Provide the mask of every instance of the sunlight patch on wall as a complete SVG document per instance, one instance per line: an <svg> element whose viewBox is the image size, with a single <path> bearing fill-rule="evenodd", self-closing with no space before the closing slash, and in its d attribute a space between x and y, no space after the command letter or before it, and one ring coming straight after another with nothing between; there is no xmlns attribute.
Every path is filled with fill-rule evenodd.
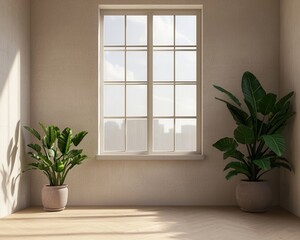
<svg viewBox="0 0 300 240"><path fill-rule="evenodd" d="M10 214L13 209L17 206L17 199L19 188L20 158L20 131L19 127L20 119L20 83L21 79L20 72L20 51L18 51L15 56L14 60L12 62L11 67L7 75L6 80L1 90L0 101L0 143L0 179L1 189L0 202L5 203L0 205L0 216L3 215Z"/></svg>

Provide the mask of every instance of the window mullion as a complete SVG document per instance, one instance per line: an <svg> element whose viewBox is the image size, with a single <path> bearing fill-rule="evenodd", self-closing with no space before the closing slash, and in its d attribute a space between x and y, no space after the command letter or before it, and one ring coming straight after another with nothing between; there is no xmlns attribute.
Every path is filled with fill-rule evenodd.
<svg viewBox="0 0 300 240"><path fill-rule="evenodd" d="M153 18L153 14L149 13L148 16L147 40L148 44L147 61L147 73L148 77L147 86L148 94L147 98L148 102L147 101L148 111L148 130L147 134L148 146L148 152L150 155L153 151L153 36L152 38L153 32L153 23L152 25Z"/></svg>

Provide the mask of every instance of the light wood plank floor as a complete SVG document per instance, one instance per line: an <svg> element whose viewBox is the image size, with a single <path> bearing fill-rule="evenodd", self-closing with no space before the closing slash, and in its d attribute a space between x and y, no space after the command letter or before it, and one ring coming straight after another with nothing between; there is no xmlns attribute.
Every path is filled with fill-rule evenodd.
<svg viewBox="0 0 300 240"><path fill-rule="evenodd" d="M300 240L300 219L281 209L277 208L271 210L267 213L261 214L254 214L241 212L238 208L232 207L190 207L130 208L70 207L63 211L54 213L48 212L43 212L41 208L31 208L18 212L0 220L0 239L6 240L19 239L59 239L66 240L70 239L75 240L79 239L120 240L134 240L138 239L147 240L166 240L170 239L175 240L183 239L196 240Z"/></svg>

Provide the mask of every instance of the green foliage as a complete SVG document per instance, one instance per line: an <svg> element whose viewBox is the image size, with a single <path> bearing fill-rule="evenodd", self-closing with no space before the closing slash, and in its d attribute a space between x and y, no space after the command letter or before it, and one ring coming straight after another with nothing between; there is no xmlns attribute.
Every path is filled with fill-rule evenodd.
<svg viewBox="0 0 300 240"><path fill-rule="evenodd" d="M222 138L212 145L222 152L224 161L229 158L235 159L225 166L224 171L228 171L226 177L227 180L236 175L241 174L247 177L251 181L257 181L267 172L278 167L282 167L288 170L292 171L292 166L286 158L282 157L286 148L286 144L282 132L288 121L295 113L290 108L290 102L294 93L292 91L277 101L276 94L266 92L253 74L249 72L244 72L242 79L242 91L244 99L245 107L244 109L240 100L234 95L220 86L213 86L228 97L232 102L223 99L215 98L224 103L231 114L237 126L233 134L234 138L228 137ZM237 149L243 145L247 151L245 155Z"/></svg>
<svg viewBox="0 0 300 240"><path fill-rule="evenodd" d="M29 163L29 170L39 170L44 173L47 177L51 186L56 186L63 185L66 177L68 173L73 167L82 163L87 157L87 156L82 153L84 151L81 149L71 149L74 144L76 148L83 139L87 134L86 130L78 133L73 137L72 131L70 128L66 128L61 132L59 128L55 126L44 126L41 122L39 126L43 129L44 135L42 138L41 135L38 131L30 127L26 126L24 128L32 134L39 142L26 145L34 151L27 154L36 161Z"/></svg>

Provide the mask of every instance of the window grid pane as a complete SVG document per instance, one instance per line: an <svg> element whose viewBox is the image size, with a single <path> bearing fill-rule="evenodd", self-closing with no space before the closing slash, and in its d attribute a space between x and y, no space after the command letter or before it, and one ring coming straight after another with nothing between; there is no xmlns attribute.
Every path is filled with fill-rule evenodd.
<svg viewBox="0 0 300 240"><path fill-rule="evenodd" d="M173 118L167 118L163 119L159 118L154 118L153 121L153 151L156 152L173 152L174 150L174 122Z"/></svg>
<svg viewBox="0 0 300 240"><path fill-rule="evenodd" d="M180 119L176 118L175 121L175 136L176 134L175 141L175 151L196 151L196 130L197 128L196 119L188 118L184 118Z"/></svg>
<svg viewBox="0 0 300 240"><path fill-rule="evenodd" d="M131 117L143 117L147 116L147 86L145 85L127 85L126 88L126 117L130 116Z"/></svg>
<svg viewBox="0 0 300 240"><path fill-rule="evenodd" d="M153 18L153 45L173 45L174 43L174 16L172 15L154 15Z"/></svg>
<svg viewBox="0 0 300 240"><path fill-rule="evenodd" d="M123 45L124 43L125 38L124 33L124 26L125 28L124 21L124 16L120 15L113 15L109 16L104 16L104 35L103 39L104 45ZM111 31L111 29L114 29L114 31Z"/></svg>
<svg viewBox="0 0 300 240"><path fill-rule="evenodd" d="M147 45L147 16L139 15L127 15L126 18L126 44L129 45Z"/></svg>
<svg viewBox="0 0 300 240"><path fill-rule="evenodd" d="M127 146L126 148L128 152L143 152L147 151L147 124L147 119L136 118L130 119L127 118L126 130Z"/></svg>
<svg viewBox="0 0 300 240"><path fill-rule="evenodd" d="M125 149L125 119L104 119L104 151L111 152L123 152Z"/></svg>

